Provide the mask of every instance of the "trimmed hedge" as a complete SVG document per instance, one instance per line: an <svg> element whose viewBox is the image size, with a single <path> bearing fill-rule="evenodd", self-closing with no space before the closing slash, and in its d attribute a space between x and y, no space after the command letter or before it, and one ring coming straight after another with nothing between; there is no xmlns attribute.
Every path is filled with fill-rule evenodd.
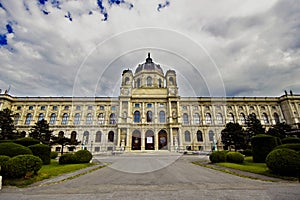
<svg viewBox="0 0 300 200"><path fill-rule="evenodd" d="M241 153L237 152L228 152L226 155L226 162L235 163L243 163L244 161L244 157Z"/></svg>
<svg viewBox="0 0 300 200"><path fill-rule="evenodd" d="M11 157L13 157L19 155L32 154L32 151L27 147L11 142L7 142L9 143L0 143L0 155L5 155Z"/></svg>
<svg viewBox="0 0 300 200"><path fill-rule="evenodd" d="M282 144L299 143L300 143L300 138L291 137L287 137L287 138L282 139Z"/></svg>
<svg viewBox="0 0 300 200"><path fill-rule="evenodd" d="M50 154L50 158L52 159L56 159L58 157L58 153L53 151L51 151Z"/></svg>
<svg viewBox="0 0 300 200"><path fill-rule="evenodd" d="M246 156L252 156L253 155L253 151L251 149L247 149L240 152L241 153Z"/></svg>
<svg viewBox="0 0 300 200"><path fill-rule="evenodd" d="M223 150L225 151L215 151L210 154L209 158L212 163L225 162L226 162L226 153L227 155L228 151Z"/></svg>
<svg viewBox="0 0 300 200"><path fill-rule="evenodd" d="M76 152L74 153L76 154L74 154L76 158L76 163L89 163L92 158L92 154L87 150L80 150Z"/></svg>
<svg viewBox="0 0 300 200"><path fill-rule="evenodd" d="M59 164L75 164L76 162L76 156L74 154L68 153L64 153L66 154L61 155L59 159Z"/></svg>
<svg viewBox="0 0 300 200"><path fill-rule="evenodd" d="M277 149L281 149L285 148L294 150L299 152L300 150L300 143L293 143L295 144L289 143L291 144L283 144L276 147L274 148Z"/></svg>
<svg viewBox="0 0 300 200"><path fill-rule="evenodd" d="M286 149L282 148L284 149L278 149L274 150L270 153L269 154L266 159L266 163L269 169L275 173L277 174L284 175L297 175L298 171L299 169L300 171L300 154L296 151L290 149Z"/></svg>
<svg viewBox="0 0 300 200"><path fill-rule="evenodd" d="M29 146L29 147L31 150L33 154L33 155L38 156L42 160L44 165L50 164L50 162L51 158L50 160L51 147L47 146L49 145L41 144L37 144L33 145Z"/></svg>
<svg viewBox="0 0 300 200"><path fill-rule="evenodd" d="M261 163L265 162L265 160L267 156L278 144L276 138L272 136L263 134L259 134L251 138L252 149L253 153L253 162Z"/></svg>
<svg viewBox="0 0 300 200"><path fill-rule="evenodd" d="M5 175L5 170L6 162L11 158L9 156L1 155L0 158L0 167L1 165L0 175L6 176Z"/></svg>
<svg viewBox="0 0 300 200"><path fill-rule="evenodd" d="M32 145L39 144L40 144L40 141L36 139L29 137L23 137L25 138L20 138L15 140L14 143L20 144L20 145L28 147Z"/></svg>
<svg viewBox="0 0 300 200"><path fill-rule="evenodd" d="M0 143L3 143L14 142L14 140L0 140Z"/></svg>
<svg viewBox="0 0 300 200"><path fill-rule="evenodd" d="M5 172L7 172L8 177L17 178L23 177L27 175L29 173L37 174L37 172L41 169L42 165L42 161L39 157L32 155L18 155L8 160L5 165Z"/></svg>

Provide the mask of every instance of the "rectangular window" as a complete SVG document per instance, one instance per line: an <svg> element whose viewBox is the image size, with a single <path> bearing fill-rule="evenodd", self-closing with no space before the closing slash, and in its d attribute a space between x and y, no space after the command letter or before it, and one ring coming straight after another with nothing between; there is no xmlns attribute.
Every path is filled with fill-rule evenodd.
<svg viewBox="0 0 300 200"><path fill-rule="evenodd" d="M69 106L65 106L64 109L65 110L69 110Z"/></svg>
<svg viewBox="0 0 300 200"><path fill-rule="evenodd" d="M116 106L112 106L111 109L112 110L116 110Z"/></svg>
<svg viewBox="0 0 300 200"><path fill-rule="evenodd" d="M151 108L152 106L151 102L150 104L149 102L147 105L147 108Z"/></svg>
<svg viewBox="0 0 300 200"><path fill-rule="evenodd" d="M93 106L89 105L88 108L88 110L93 110Z"/></svg>
<svg viewBox="0 0 300 200"><path fill-rule="evenodd" d="M104 110L104 106L101 105L100 108L100 110Z"/></svg>
<svg viewBox="0 0 300 200"><path fill-rule="evenodd" d="M134 106L135 108L139 108L140 106L140 104L139 103L135 103Z"/></svg>
<svg viewBox="0 0 300 200"><path fill-rule="evenodd" d="M57 106L53 106L53 110L57 110Z"/></svg>
<svg viewBox="0 0 300 200"><path fill-rule="evenodd" d="M187 106L182 106L182 110L187 110Z"/></svg>
<svg viewBox="0 0 300 200"><path fill-rule="evenodd" d="M45 106L41 106L41 110L45 110L46 107Z"/></svg>
<svg viewBox="0 0 300 200"><path fill-rule="evenodd" d="M76 106L76 110L81 110L81 106Z"/></svg>
<svg viewBox="0 0 300 200"><path fill-rule="evenodd" d="M29 106L29 110L33 110L33 106Z"/></svg>
<svg viewBox="0 0 300 200"><path fill-rule="evenodd" d="M61 151L61 147L56 147L55 150L56 152L60 152Z"/></svg>
<svg viewBox="0 0 300 200"><path fill-rule="evenodd" d="M100 152L100 147L95 147L94 150L96 152Z"/></svg>
<svg viewBox="0 0 300 200"><path fill-rule="evenodd" d="M159 106L160 108L161 106L161 108L165 106L165 104L164 103L160 103Z"/></svg>

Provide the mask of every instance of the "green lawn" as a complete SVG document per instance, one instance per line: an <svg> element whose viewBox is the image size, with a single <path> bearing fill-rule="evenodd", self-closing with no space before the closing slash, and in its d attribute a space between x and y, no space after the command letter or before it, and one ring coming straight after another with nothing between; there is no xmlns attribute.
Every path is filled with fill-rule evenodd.
<svg viewBox="0 0 300 200"><path fill-rule="evenodd" d="M70 164L60 165L59 164L57 160L51 160L51 163L48 165L43 165L41 169L39 170L38 175L31 178L26 178L28 179L23 178L13 179L4 179L4 185L11 185L21 187L23 187L36 182L53 177L63 174L71 172L85 168L94 165L93 163L74 164Z"/></svg>

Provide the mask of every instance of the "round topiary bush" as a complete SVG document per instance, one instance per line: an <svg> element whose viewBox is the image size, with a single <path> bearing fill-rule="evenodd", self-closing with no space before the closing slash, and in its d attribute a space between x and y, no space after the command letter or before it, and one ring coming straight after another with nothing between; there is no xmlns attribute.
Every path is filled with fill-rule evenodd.
<svg viewBox="0 0 300 200"><path fill-rule="evenodd" d="M33 154L33 155L38 156L42 160L44 165L50 164L50 159L51 147L47 146L49 145L41 144L37 144L33 145L29 146L29 147L31 150Z"/></svg>
<svg viewBox="0 0 300 200"><path fill-rule="evenodd" d="M58 157L58 153L56 152L51 151L50 154L50 158L52 159L56 159Z"/></svg>
<svg viewBox="0 0 300 200"><path fill-rule="evenodd" d="M276 138L272 136L263 134L259 134L261 135L257 135L251 138L251 142L253 154L253 162L261 163L265 162L265 160L268 154L278 145L277 142Z"/></svg>
<svg viewBox="0 0 300 200"><path fill-rule="evenodd" d="M19 155L32 154L32 152L29 148L15 143L9 142L7 143L0 143L0 155L5 155L11 157L13 157Z"/></svg>
<svg viewBox="0 0 300 200"><path fill-rule="evenodd" d="M241 153L246 156L252 156L253 154L253 153L251 149L247 149L241 152Z"/></svg>
<svg viewBox="0 0 300 200"><path fill-rule="evenodd" d="M68 153L64 153L66 154L61 155L59 159L59 164L75 164L76 162L76 156L74 154Z"/></svg>
<svg viewBox="0 0 300 200"><path fill-rule="evenodd" d="M237 152L228 152L226 155L226 160L227 162L236 163L243 163L244 159L244 157L241 153Z"/></svg>
<svg viewBox="0 0 300 200"><path fill-rule="evenodd" d="M266 163L269 169L275 173L281 175L297 175L298 171L300 167L300 156L298 152L290 149L286 149L282 148L284 149L276 149L269 153L266 159Z"/></svg>
<svg viewBox="0 0 300 200"><path fill-rule="evenodd" d="M282 144L299 143L300 143L300 138L291 137L287 137L287 138L282 139Z"/></svg>
<svg viewBox="0 0 300 200"><path fill-rule="evenodd" d="M294 150L299 152L300 150L300 143L292 143L294 144L291 143L289 144L283 144L276 147L275 149L281 149L285 148Z"/></svg>
<svg viewBox="0 0 300 200"><path fill-rule="evenodd" d="M89 163L92 158L92 154L87 150L80 150L76 152L74 153L76 154L74 154L76 158L76 163Z"/></svg>
<svg viewBox="0 0 300 200"><path fill-rule="evenodd" d="M226 160L226 154L229 152L227 151L215 151L211 153L209 157L209 158L212 163L225 162Z"/></svg>
<svg viewBox="0 0 300 200"><path fill-rule="evenodd" d="M25 138L20 138L15 140L14 143L20 144L20 145L28 147L29 146L37 144L40 144L40 141L36 139L29 137L23 137Z"/></svg>
<svg viewBox="0 0 300 200"><path fill-rule="evenodd" d="M39 157L31 155L19 155L12 158L7 161L5 167L5 171L6 171L8 176L11 177L16 178L23 177L28 173L38 174L36 173L41 169L42 165L42 161Z"/></svg>

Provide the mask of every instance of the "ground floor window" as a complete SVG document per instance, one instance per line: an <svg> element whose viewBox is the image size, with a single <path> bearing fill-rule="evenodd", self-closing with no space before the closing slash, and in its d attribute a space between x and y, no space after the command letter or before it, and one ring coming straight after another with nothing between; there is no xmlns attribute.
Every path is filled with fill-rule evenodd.
<svg viewBox="0 0 300 200"><path fill-rule="evenodd" d="M55 150L56 152L60 152L61 151L61 147L56 147Z"/></svg>
<svg viewBox="0 0 300 200"><path fill-rule="evenodd" d="M96 152L100 152L100 147L95 147L94 150Z"/></svg>

